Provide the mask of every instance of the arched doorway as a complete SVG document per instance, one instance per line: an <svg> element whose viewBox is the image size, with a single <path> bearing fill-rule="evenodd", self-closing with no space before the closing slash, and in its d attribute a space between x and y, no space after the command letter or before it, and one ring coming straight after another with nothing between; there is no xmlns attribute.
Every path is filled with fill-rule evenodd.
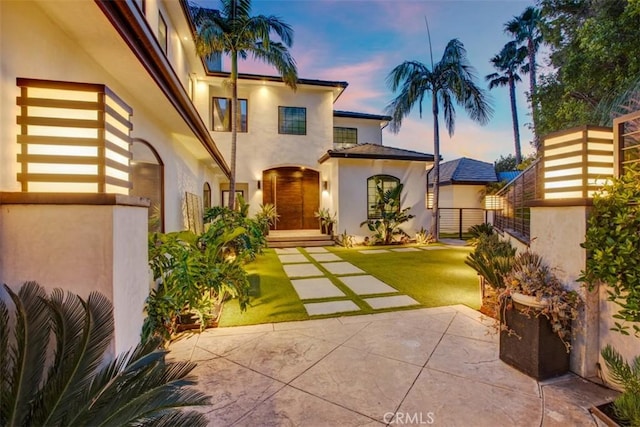
<svg viewBox="0 0 640 427"><path fill-rule="evenodd" d="M301 167L282 167L267 170L263 172L263 203L273 203L280 217L274 229L285 230L308 229L318 229L318 220L314 214L319 208L320 199L319 172Z"/></svg>

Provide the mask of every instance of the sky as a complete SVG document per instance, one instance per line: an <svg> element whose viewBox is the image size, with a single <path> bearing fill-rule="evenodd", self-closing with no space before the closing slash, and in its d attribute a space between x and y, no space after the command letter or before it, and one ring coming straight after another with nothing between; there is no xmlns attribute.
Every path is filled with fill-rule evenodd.
<svg viewBox="0 0 640 427"><path fill-rule="evenodd" d="M469 119L462 107L457 107L455 133L450 138L440 118L440 139L441 155L445 161L466 157L493 162L502 155L514 154L514 143L508 87L501 87L489 91L485 76L495 71L489 61L511 39L504 31L504 24L534 2L525 0L253 0L251 15L275 15L294 29L294 43L290 51L297 64L299 78L349 82L349 86L334 104L334 109L374 114L385 114L385 108L395 95L386 85L386 78L392 69L406 60L416 60L430 65L429 47L425 22L425 16L428 21L431 35L434 62L439 60L448 41L457 37L466 48L469 61L476 68L477 84L486 89L494 110L493 118L483 127ZM383 132L383 145L429 153L433 153L433 117L431 113L430 102L428 98L423 105L423 113L421 118L417 104L410 116L404 119L400 131L394 135L387 127ZM518 112L523 153L531 153L532 134L527 125L531 120L526 96L528 77L524 76L517 88ZM242 60L239 65L239 72L273 75L278 75L275 69L265 64ZM199 4L213 8L220 7L217 0L199 0ZM225 70L229 69L228 60L222 63Z"/></svg>

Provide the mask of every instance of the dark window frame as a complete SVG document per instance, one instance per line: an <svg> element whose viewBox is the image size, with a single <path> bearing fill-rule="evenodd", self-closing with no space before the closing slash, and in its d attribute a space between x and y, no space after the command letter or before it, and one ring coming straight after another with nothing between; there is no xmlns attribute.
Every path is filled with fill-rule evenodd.
<svg viewBox="0 0 640 427"><path fill-rule="evenodd" d="M372 207L376 204L377 193L376 189L375 184L376 179L382 180L383 184L383 189L386 190L394 188L401 184L401 180L394 176L386 174L378 174L367 178L367 219L377 219L381 218L376 209ZM393 187L385 188L385 183L392 183L396 184ZM399 213L400 209L400 205L398 202L397 210Z"/></svg>
<svg viewBox="0 0 640 427"><path fill-rule="evenodd" d="M159 154L152 144L145 140L138 138L133 138L132 144L138 143L147 147L155 158L156 162L155 165L159 166L159 193L158 191L159 199L158 205L159 213L159 220L158 229L153 231L165 232L165 166L163 161ZM154 208L152 203L149 207L150 216L154 214L153 210ZM135 159L131 160L135 162ZM136 166L132 166L133 169Z"/></svg>
<svg viewBox="0 0 640 427"><path fill-rule="evenodd" d="M356 128L350 127L334 126L334 133L333 140L334 144L349 144L358 145L358 129ZM351 138L351 135L347 135L353 131L353 138ZM339 139L337 133L339 134L342 133L342 134Z"/></svg>
<svg viewBox="0 0 640 427"><path fill-rule="evenodd" d="M282 106L278 106L278 133L286 135L307 135L307 121L306 119L307 107ZM302 126L300 126L300 117L303 117L303 121Z"/></svg>
<svg viewBox="0 0 640 427"><path fill-rule="evenodd" d="M158 11L159 20L158 23L158 41L163 52L167 55L168 53L168 26L166 21L161 11ZM164 37L162 36L164 31Z"/></svg>
<svg viewBox="0 0 640 427"><path fill-rule="evenodd" d="M211 187L208 182L204 182L203 187L203 208L206 209L213 207L211 203L212 201L211 197L212 193Z"/></svg>
<svg viewBox="0 0 640 427"><path fill-rule="evenodd" d="M226 121L227 115L229 115L228 124L223 123L224 127L224 129L216 129L216 110L219 110L216 107L216 100L225 100L228 106L231 107L231 98L216 96L211 97L211 127L214 132L231 132L231 119L230 121L231 108L225 108L225 110L223 122ZM248 100L244 98L239 98L238 101L240 105L240 114L238 118L239 122L237 125L237 131L241 133L248 133ZM243 111L242 105L244 102L244 117L242 113Z"/></svg>

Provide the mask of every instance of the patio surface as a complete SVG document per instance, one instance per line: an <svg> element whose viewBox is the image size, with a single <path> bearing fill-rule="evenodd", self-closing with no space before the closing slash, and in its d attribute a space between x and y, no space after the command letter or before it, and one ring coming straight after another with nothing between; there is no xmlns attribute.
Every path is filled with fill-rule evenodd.
<svg viewBox="0 0 640 427"><path fill-rule="evenodd" d="M169 358L198 362L194 373L198 378L197 388L211 396L211 405L198 410L205 412L211 426L352 426L405 425L476 426L586 426L597 425L588 411L589 407L611 399L616 393L571 374L539 383L500 361L498 357L498 338L492 326L492 320L465 306L452 306L294 322L214 329L171 343Z"/></svg>

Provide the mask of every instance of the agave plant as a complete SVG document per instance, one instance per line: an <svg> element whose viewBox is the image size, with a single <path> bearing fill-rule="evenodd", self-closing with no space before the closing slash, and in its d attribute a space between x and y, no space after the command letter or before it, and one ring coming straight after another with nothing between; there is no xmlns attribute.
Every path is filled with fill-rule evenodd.
<svg viewBox="0 0 640 427"><path fill-rule="evenodd" d="M89 426L158 425L185 426L206 425L205 415L192 411L181 411L184 407L208 404L208 398L203 394L186 386L195 384L194 378L188 375L196 365L189 362L165 362L166 351L159 349L157 340L151 340L109 361L105 356L114 332L113 309L109 300L95 291L85 300L74 294L55 289L49 297L42 287L34 282L26 282L16 294L7 285L3 286L13 303L11 309L7 306L8 298L0 297L0 426Z"/></svg>

